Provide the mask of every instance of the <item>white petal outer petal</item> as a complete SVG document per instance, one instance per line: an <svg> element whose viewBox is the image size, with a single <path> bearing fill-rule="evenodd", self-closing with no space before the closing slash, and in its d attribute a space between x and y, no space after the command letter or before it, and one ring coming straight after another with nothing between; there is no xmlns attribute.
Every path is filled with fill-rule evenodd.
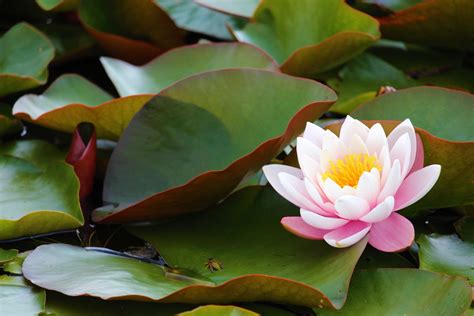
<svg viewBox="0 0 474 316"><path fill-rule="evenodd" d="M319 162L320 159L321 149L318 147L312 142L304 138L298 136L297 140L297 144L296 148L298 157L303 154L308 156L314 160Z"/></svg>
<svg viewBox="0 0 474 316"><path fill-rule="evenodd" d="M360 220L365 222L374 223L382 221L389 217L392 212L394 208L394 206L395 200L393 196L389 196L383 201L375 207L368 213L362 217L361 216Z"/></svg>
<svg viewBox="0 0 474 316"><path fill-rule="evenodd" d="M351 139L351 141L349 145L347 145L348 149L348 152L352 154L367 154L368 152L367 148L364 142L360 136L358 135L353 135Z"/></svg>
<svg viewBox="0 0 474 316"><path fill-rule="evenodd" d="M323 212L321 212L317 211L318 214L328 216L332 216L334 213L334 208L333 208L331 203L324 201L319 191L317 190L315 185L307 178L305 178L304 181L305 187L311 198L313 202L323 210Z"/></svg>
<svg viewBox="0 0 474 316"><path fill-rule="evenodd" d="M331 178L327 178L324 182L324 184L322 188L326 196L330 201L334 203L339 197L343 195L343 191L342 190L337 183L334 182Z"/></svg>
<svg viewBox="0 0 474 316"><path fill-rule="evenodd" d="M310 122L307 122L303 135L304 138L307 139L313 143L318 147L321 148L322 146L322 139L324 135L324 129L323 129L316 125Z"/></svg>
<svg viewBox="0 0 474 316"><path fill-rule="evenodd" d="M330 230L338 228L348 223L348 220L343 219L336 217L330 217L322 216L313 212L307 210L301 209L300 212L301 218L308 224L316 228L321 229L325 229Z"/></svg>
<svg viewBox="0 0 474 316"><path fill-rule="evenodd" d="M387 139L390 149L392 148L398 139L400 137L407 132L410 139L411 153L410 162L408 166L408 170L410 170L413 164L415 159L416 149L416 141L415 130L410 120L406 119L401 123L388 135Z"/></svg>
<svg viewBox="0 0 474 316"><path fill-rule="evenodd" d="M352 221L344 226L334 230L324 235L324 240L330 245L334 247L341 248L347 247L351 246L361 240L369 232L371 228L371 224L358 221Z"/></svg>
<svg viewBox="0 0 474 316"><path fill-rule="evenodd" d="M372 168L371 172L364 172L360 178L358 182L356 192L356 196L365 199L369 204L371 206L375 205L378 195L380 192L380 173L376 168Z"/></svg>
<svg viewBox="0 0 474 316"><path fill-rule="evenodd" d="M305 177L309 179L314 183L317 184L317 176L320 172L320 167L318 162L317 162L307 155L301 154L302 155L298 155L298 161L302 171Z"/></svg>
<svg viewBox="0 0 474 316"><path fill-rule="evenodd" d="M285 190L297 203L295 204L301 208L304 208L319 213L324 211L319 208L312 200L309 195L304 184L303 180L292 175L287 173L282 172L278 174L281 184Z"/></svg>
<svg viewBox="0 0 474 316"><path fill-rule="evenodd" d="M426 195L432 188L434 186L440 175L441 169L440 165L434 164L436 165L431 165L417 171L411 174L405 179L395 195L395 210L397 211L406 207L416 202Z"/></svg>
<svg viewBox="0 0 474 316"><path fill-rule="evenodd" d="M413 165L412 168L409 173L412 173L419 170L423 168L424 162L424 149L423 144L421 138L419 134L416 134L416 141L417 139L416 149L415 160Z"/></svg>
<svg viewBox="0 0 474 316"><path fill-rule="evenodd" d="M267 165L263 167L263 171L267 179L273 188L282 196L287 200L293 204L298 205L297 200L293 196L288 193L281 183L280 179L278 176L279 173L283 172L294 176L298 178L303 178L303 174L300 169L288 166L276 164L271 165Z"/></svg>
<svg viewBox="0 0 474 316"><path fill-rule="evenodd" d="M356 220L358 219L370 211L370 207L368 203L365 199L359 197L348 195L344 195L336 200L335 205L336 213L342 218L350 220Z"/></svg>
<svg viewBox="0 0 474 316"><path fill-rule="evenodd" d="M388 176L390 172L392 167L391 165L391 161L388 146L382 148L379 158L379 163L380 163L382 167L381 182L381 189L385 184Z"/></svg>
<svg viewBox="0 0 474 316"><path fill-rule="evenodd" d="M375 123L370 129L365 143L368 151L369 155L373 155L376 154L379 158L383 147L388 146L387 138L384 130L380 123Z"/></svg>
<svg viewBox="0 0 474 316"><path fill-rule="evenodd" d="M411 150L410 139L408 133L405 133L399 138L390 151L390 156L392 161L399 160L401 167L401 175L404 179L411 167L409 166L410 162Z"/></svg>
<svg viewBox="0 0 474 316"><path fill-rule="evenodd" d="M342 124L339 137L343 143L348 147L351 143L353 135L358 135L364 143L366 139L369 131L369 128L360 121L356 120L349 116L347 116L343 124Z"/></svg>
<svg viewBox="0 0 474 316"><path fill-rule="evenodd" d="M403 180L401 176L401 168L399 160L395 160L389 175L388 174L387 180L380 193L377 199L377 203L379 203L389 196L394 196L401 184Z"/></svg>

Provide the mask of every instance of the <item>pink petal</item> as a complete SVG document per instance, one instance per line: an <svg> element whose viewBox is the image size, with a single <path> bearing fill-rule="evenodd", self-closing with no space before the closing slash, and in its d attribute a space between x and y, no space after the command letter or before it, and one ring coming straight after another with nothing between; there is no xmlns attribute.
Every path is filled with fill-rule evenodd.
<svg viewBox="0 0 474 316"><path fill-rule="evenodd" d="M335 210L333 204L329 202L326 202L323 198L320 191L318 189L309 179L305 177L304 182L306 188L311 198L319 207L325 211L324 213L320 213L320 215L324 215L329 216L333 214Z"/></svg>
<svg viewBox="0 0 474 316"><path fill-rule="evenodd" d="M387 147L388 147L388 144L386 135L384 130L380 123L377 123L371 127L368 133L368 135L365 143L368 151L369 155L373 155L375 154L379 157L381 153L382 148Z"/></svg>
<svg viewBox="0 0 474 316"><path fill-rule="evenodd" d="M355 196L348 195L344 195L336 200L335 204L335 208L338 215L343 218L351 220L356 220L358 219L370 211L370 206L366 200L362 198Z"/></svg>
<svg viewBox="0 0 474 316"><path fill-rule="evenodd" d="M300 209L300 213L301 217L307 224L312 226L316 228L328 230L334 229L340 227L344 225L349 222L347 220L335 217L328 217L317 214L317 213L302 209Z"/></svg>
<svg viewBox="0 0 474 316"><path fill-rule="evenodd" d="M412 224L409 220L397 213L393 213L386 220L373 224L369 236L369 243L375 248L381 251L388 252L394 252L401 251L409 247L412 243L414 239L414 228Z"/></svg>
<svg viewBox="0 0 474 316"><path fill-rule="evenodd" d="M411 153L411 149L410 138L407 132L401 136L393 146L390 151L390 157L392 161L399 160L401 167L401 177L404 178L408 174L410 162Z"/></svg>
<svg viewBox="0 0 474 316"><path fill-rule="evenodd" d="M266 178L274 189L282 196L287 200L293 204L298 205L298 201L294 197L288 193L281 183L280 179L278 176L278 174L283 172L294 176L298 178L302 178L304 177L300 169L288 166L276 164L271 165L267 165L262 168Z"/></svg>
<svg viewBox="0 0 474 316"><path fill-rule="evenodd" d="M399 210L404 208L416 202L426 195L432 188L438 179L440 175L441 169L440 165L435 164L426 167L415 172L411 174L405 179L395 195L395 210Z"/></svg>
<svg viewBox="0 0 474 316"><path fill-rule="evenodd" d="M324 129L310 122L307 122L306 127L304 131L303 138L307 139L313 143L318 147L321 148L322 146L322 141L324 134Z"/></svg>
<svg viewBox="0 0 474 316"><path fill-rule="evenodd" d="M360 220L365 222L374 223L382 221L389 217L393 210L395 201L393 196L389 196L383 201L375 207L368 213L362 217L361 216Z"/></svg>
<svg viewBox="0 0 474 316"><path fill-rule="evenodd" d="M358 221L352 221L347 224L324 235L324 240L330 245L334 247L341 248L350 246L356 243L364 237L368 233L371 228L371 224Z"/></svg>
<svg viewBox="0 0 474 316"><path fill-rule="evenodd" d="M292 175L287 173L282 172L278 174L281 184L286 192L297 202L296 205L303 208L319 213L324 213L324 211L319 208L313 201L309 195L304 184L303 180Z"/></svg>
<svg viewBox="0 0 474 316"><path fill-rule="evenodd" d="M401 168L400 163L397 159L393 165L387 178L386 182L379 195L377 199L377 203L379 203L383 201L386 197L390 196L394 196L397 191L399 188L403 180L401 176Z"/></svg>
<svg viewBox="0 0 474 316"><path fill-rule="evenodd" d="M298 158L299 164L303 173L305 177L309 179L315 184L317 183L317 176L319 172L320 174L320 168L319 163L307 155L303 154L298 154Z"/></svg>
<svg viewBox="0 0 474 316"><path fill-rule="evenodd" d="M380 163L382 167L381 182L381 189L385 185L387 178L390 172L392 167L390 166L392 165L388 148L388 146L384 146L382 149L378 158L379 162Z"/></svg>
<svg viewBox="0 0 474 316"><path fill-rule="evenodd" d="M307 239L318 240L322 240L324 235L328 233L328 230L324 230L318 229L309 225L303 221L301 217L297 216L293 216L287 217L282 218L281 223L285 229L297 236Z"/></svg>
<svg viewBox="0 0 474 316"><path fill-rule="evenodd" d="M412 166L415 159L416 149L416 141L415 130L410 120L406 119L401 123L388 135L387 140L391 150L397 141L403 134L408 133L410 140L411 153L409 162L408 166L408 170L410 170Z"/></svg>
<svg viewBox="0 0 474 316"><path fill-rule="evenodd" d="M409 173L410 174L423 168L424 162L424 149L423 144L421 138L418 133L417 135L416 133L416 153L414 162L412 167Z"/></svg>

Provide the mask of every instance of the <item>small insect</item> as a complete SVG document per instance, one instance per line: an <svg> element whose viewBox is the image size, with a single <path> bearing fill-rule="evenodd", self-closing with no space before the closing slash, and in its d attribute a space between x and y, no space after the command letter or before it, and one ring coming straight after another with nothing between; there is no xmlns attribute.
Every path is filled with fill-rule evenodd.
<svg viewBox="0 0 474 316"><path fill-rule="evenodd" d="M207 262L205 262L205 266L211 273L222 270L223 268L223 264L217 260L213 258L208 258Z"/></svg>

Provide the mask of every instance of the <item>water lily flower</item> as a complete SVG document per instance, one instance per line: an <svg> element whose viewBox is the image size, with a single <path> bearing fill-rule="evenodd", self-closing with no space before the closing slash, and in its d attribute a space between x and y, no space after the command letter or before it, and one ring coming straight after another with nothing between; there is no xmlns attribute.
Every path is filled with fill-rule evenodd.
<svg viewBox="0 0 474 316"><path fill-rule="evenodd" d="M300 208L300 216L284 217L281 222L286 229L303 238L319 240L324 239L329 245L340 248L351 246L369 234L369 244L382 251L389 252L400 251L410 246L414 238L414 228L411 222L396 212L420 200L429 192L439 178L441 165L432 165L423 167L424 159L423 145L420 137L416 133L409 119L402 122L387 136L379 122L369 128L361 122L348 116L341 127L339 138L332 131L328 131L308 122L303 135L297 139L297 153L300 169L283 165L268 165L262 168L268 180L275 190L286 199Z"/></svg>

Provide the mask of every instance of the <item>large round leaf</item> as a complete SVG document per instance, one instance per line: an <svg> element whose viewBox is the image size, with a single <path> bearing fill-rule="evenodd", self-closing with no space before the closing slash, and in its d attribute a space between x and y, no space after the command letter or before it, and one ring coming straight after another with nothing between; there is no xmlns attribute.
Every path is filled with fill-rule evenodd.
<svg viewBox="0 0 474 316"><path fill-rule="evenodd" d="M0 275L0 315L37 315L44 309L45 303L45 291L29 286L22 277L13 277L4 275Z"/></svg>
<svg viewBox="0 0 474 316"><path fill-rule="evenodd" d="M133 116L154 95L138 95L114 99L107 93L81 76L70 74L61 75L42 95L28 94L18 99L13 108L13 114L18 117L60 131L72 133L78 124L84 122L94 123L99 138L118 139Z"/></svg>
<svg viewBox="0 0 474 316"><path fill-rule="evenodd" d="M367 48L379 38L378 22L369 16L352 8L342 0L329 1L323 0L300 0L296 2L291 0L265 0L260 3L251 21L241 29L235 29L234 33L238 40L254 44L265 50L279 62L283 71L290 74L301 76L311 77L318 73L328 70L349 60Z"/></svg>
<svg viewBox="0 0 474 316"><path fill-rule="evenodd" d="M173 83L192 75L203 72L227 68L258 68L278 71L278 65L273 61L271 57L259 49L250 45L239 43L221 43L219 44L207 44L186 46L172 50L162 55L145 65L141 66L136 66L120 60L104 57L100 59L107 73L121 96L146 93L157 93Z"/></svg>
<svg viewBox="0 0 474 316"><path fill-rule="evenodd" d="M178 314L178 316L258 316L261 315L251 311L243 308L227 305L229 306L210 305L202 306L189 311Z"/></svg>
<svg viewBox="0 0 474 316"><path fill-rule="evenodd" d="M472 193L472 180L474 177L474 169L470 168L466 169L465 165L466 161L470 161L474 155L474 142L462 142L446 140L435 136L422 129L416 128L416 132L420 135L424 149L424 165L438 164L442 165L440 177L431 191L423 198L402 212L406 215L411 216L418 215L421 210L426 210L432 208L438 208L472 204L474 200ZM401 122L398 121L379 121L382 125L387 135ZM339 132L340 124L335 124L327 127L337 133ZM364 121L366 125L371 126L378 121ZM396 95L393 93L376 98L374 102L381 98L391 95ZM448 129L454 129L454 126L445 124ZM403 101L400 100L399 106L403 106ZM413 118L409 114L408 118ZM465 129L470 129L466 125ZM389 112L388 106L386 111ZM412 120L416 123L416 119Z"/></svg>
<svg viewBox="0 0 474 316"><path fill-rule="evenodd" d="M47 11L60 12L71 11L77 8L78 4L79 4L79 0L36 0L36 2L43 10Z"/></svg>
<svg viewBox="0 0 474 316"><path fill-rule="evenodd" d="M366 244L366 239L351 248L340 249L332 248L322 241L311 241L294 236L283 229L280 224L280 218L298 213L297 208L282 198L271 187L249 187L235 193L220 205L206 212L193 214L153 226L142 226L130 227L131 232L153 244L169 265L185 273L192 273L219 286L221 290L213 294L212 299L216 301L268 301L309 306L325 305L340 308L345 300L348 284L353 270ZM217 270L208 268L209 261L216 263L222 268Z"/></svg>
<svg viewBox="0 0 474 316"><path fill-rule="evenodd" d="M418 238L420 267L421 269L466 277L474 287L474 243L469 241L463 241L456 235L440 235L434 234L432 235L422 235Z"/></svg>
<svg viewBox="0 0 474 316"><path fill-rule="evenodd" d="M103 200L118 206L116 212L103 220L107 222L139 221L165 217L202 209L220 200L230 193L247 174L258 169L274 157L294 138L302 132L307 121L312 121L322 115L335 100L335 92L316 82L267 71L248 69L235 70L222 70L204 73L183 80L163 91L135 116L119 142L110 160L104 186Z"/></svg>
<svg viewBox="0 0 474 316"><path fill-rule="evenodd" d="M259 3L259 0L241 0L237 1L229 0L193 0L198 4L223 13L240 17L249 18L253 15Z"/></svg>
<svg viewBox="0 0 474 316"><path fill-rule="evenodd" d="M458 316L468 309L471 301L471 290L469 284L462 279L415 269L378 269L357 271L352 279L347 302L340 311L333 311L321 309L314 310L320 315L406 315L429 316L433 315Z"/></svg>
<svg viewBox="0 0 474 316"><path fill-rule="evenodd" d="M80 0L79 12L80 18L86 28L91 34L111 56L137 63L147 62L165 50L182 45L182 33L174 24L167 14L150 0Z"/></svg>
<svg viewBox="0 0 474 316"><path fill-rule="evenodd" d="M472 127L472 119L474 116L474 97L472 94L443 88L433 87L414 87L383 95L373 100L362 105L350 114L357 119L370 120L403 120L409 117L414 126L424 129L436 136L447 140L465 142L470 142L474 141L474 130ZM449 118L448 123L445 118Z"/></svg>
<svg viewBox="0 0 474 316"><path fill-rule="evenodd" d="M4 145L0 148L0 173L1 177L0 186L0 240L75 228L83 224L83 218L79 202L79 183L72 167L64 162L64 157L56 148L49 144L41 141L21 141Z"/></svg>
<svg viewBox="0 0 474 316"><path fill-rule="evenodd" d="M8 94L33 88L46 83L48 75L47 67L49 63L54 57L54 48L52 44L45 35L27 23L19 23L13 27L0 38L0 97Z"/></svg>
<svg viewBox="0 0 474 316"><path fill-rule="evenodd" d="M422 2L407 9L381 20L381 29L384 37L430 46L452 48L463 50L474 50L474 24L471 22L474 17L474 2L471 0L433 0Z"/></svg>

